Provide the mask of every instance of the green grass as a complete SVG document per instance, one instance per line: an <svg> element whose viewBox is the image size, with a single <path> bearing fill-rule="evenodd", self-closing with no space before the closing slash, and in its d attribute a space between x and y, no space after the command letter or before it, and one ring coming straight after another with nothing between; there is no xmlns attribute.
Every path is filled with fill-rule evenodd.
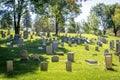
<svg viewBox="0 0 120 80"><path fill-rule="evenodd" d="M71 48L65 42L64 48L59 45L60 50L65 52L65 55L63 56L59 56L59 62L54 62L56 63L51 62L51 57L54 55L46 55L45 53L45 49L40 51L37 48L42 45L40 39L36 40L37 39L29 40L31 39L25 40L25 46L19 46L19 48L14 48L11 46L6 46L6 39L1 38L1 34L0 37L0 75L0 80L120 80L120 63L118 59L118 56L114 55L115 49L114 47L114 50L110 50L109 47L109 42L107 44L103 44L103 47L99 47L99 50L101 51L95 51L94 49L96 45L96 40L94 43L90 44L89 43L90 50L88 51L87 52L84 48L84 44L81 44L76 47L75 48L74 43ZM105 69L104 58L103 53L105 49L108 49L111 54L112 52L113 56L113 67L114 71L106 70ZM67 52L68 52L70 51L74 52L75 56L75 62L72 63L72 72L67 72L65 63L67 58ZM30 61L20 61L20 50L24 50L22 49L27 49L29 53ZM14 62L14 71L10 73L7 73L6 70L6 61L8 60L13 60ZM48 61L48 72L40 71L40 62L45 60ZM91 65L85 62L86 59L93 59L98 61L98 64L96 65ZM110 36L106 35L106 38L108 41L113 40L120 40L119 37ZM40 55L40 61L34 61L33 58L33 54L34 54L37 53ZM97 36L90 34L82 34L82 36L85 36L89 38L87 39L96 38L97 40ZM73 36L76 34L70 34L69 35ZM93 56L93 54L97 54L97 56ZM62 33L61 35L63 35Z"/></svg>

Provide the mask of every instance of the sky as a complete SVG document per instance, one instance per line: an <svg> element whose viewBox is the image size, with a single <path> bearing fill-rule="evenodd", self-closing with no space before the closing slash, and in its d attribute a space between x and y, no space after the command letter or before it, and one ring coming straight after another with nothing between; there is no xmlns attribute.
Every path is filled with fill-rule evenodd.
<svg viewBox="0 0 120 80"><path fill-rule="evenodd" d="M117 3L120 4L120 0L89 0L85 2L82 2L82 8L81 6L82 13L76 18L75 19L76 22L81 22L81 20L84 20L82 19L86 20L87 18L87 16L89 16L90 9L97 4L101 3L108 4L113 4Z"/></svg>

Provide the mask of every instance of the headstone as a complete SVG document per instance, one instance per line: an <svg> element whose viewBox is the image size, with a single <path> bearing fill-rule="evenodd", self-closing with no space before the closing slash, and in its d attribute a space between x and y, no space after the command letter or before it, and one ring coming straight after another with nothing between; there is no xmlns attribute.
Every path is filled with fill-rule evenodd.
<svg viewBox="0 0 120 80"><path fill-rule="evenodd" d="M109 52L106 48L106 50L104 50L104 56L110 53Z"/></svg>
<svg viewBox="0 0 120 80"><path fill-rule="evenodd" d="M63 48L64 46L64 42L62 42L60 43Z"/></svg>
<svg viewBox="0 0 120 80"><path fill-rule="evenodd" d="M114 40L110 40L110 50L113 50L114 48Z"/></svg>
<svg viewBox="0 0 120 80"><path fill-rule="evenodd" d="M104 38L103 37L102 41L105 45L107 42L108 41Z"/></svg>
<svg viewBox="0 0 120 80"><path fill-rule="evenodd" d="M34 54L33 60L34 59L35 60L39 60L39 54Z"/></svg>
<svg viewBox="0 0 120 80"><path fill-rule="evenodd" d="M13 42L19 42L19 39L21 39L21 35L20 34L16 34L15 33Z"/></svg>
<svg viewBox="0 0 120 80"><path fill-rule="evenodd" d="M40 70L43 71L47 71L48 69L48 62L44 61L40 63Z"/></svg>
<svg viewBox="0 0 120 80"><path fill-rule="evenodd" d="M58 62L59 61L59 57L57 56L52 56L52 62Z"/></svg>
<svg viewBox="0 0 120 80"><path fill-rule="evenodd" d="M41 41L43 42L42 45L45 46L46 46L46 40L44 39Z"/></svg>
<svg viewBox="0 0 120 80"><path fill-rule="evenodd" d="M64 52L56 52L57 55L64 55Z"/></svg>
<svg viewBox="0 0 120 80"><path fill-rule="evenodd" d="M88 50L89 52L89 45L87 43L85 46L85 50Z"/></svg>
<svg viewBox="0 0 120 80"><path fill-rule="evenodd" d="M70 46L71 48L72 44L71 40L70 39L68 42L68 46Z"/></svg>
<svg viewBox="0 0 120 80"><path fill-rule="evenodd" d="M7 63L7 72L13 72L13 61L12 60L8 60Z"/></svg>
<svg viewBox="0 0 120 80"><path fill-rule="evenodd" d="M112 68L112 54L109 54L105 55L105 62L106 68L107 70L111 70Z"/></svg>
<svg viewBox="0 0 120 80"><path fill-rule="evenodd" d="M86 59L88 60L84 60L90 64L97 64L99 62L96 60Z"/></svg>
<svg viewBox="0 0 120 80"><path fill-rule="evenodd" d="M74 61L74 53L72 52L68 52L67 57L68 61L74 62L72 61Z"/></svg>
<svg viewBox="0 0 120 80"><path fill-rule="evenodd" d="M28 31L24 31L23 37L24 39L28 39Z"/></svg>
<svg viewBox="0 0 120 80"><path fill-rule="evenodd" d="M28 51L27 50L23 50L19 53L21 53L21 60L29 60L28 53Z"/></svg>
<svg viewBox="0 0 120 80"><path fill-rule="evenodd" d="M52 42L52 49L54 50L58 50L58 42Z"/></svg>
<svg viewBox="0 0 120 80"><path fill-rule="evenodd" d="M53 54L52 50L52 46L50 45L51 46L46 46L46 54L49 54L47 55L52 54Z"/></svg>
<svg viewBox="0 0 120 80"><path fill-rule="evenodd" d="M23 39L19 38L18 44L20 45L24 45Z"/></svg>
<svg viewBox="0 0 120 80"><path fill-rule="evenodd" d="M2 35L2 38L5 38L6 36L6 34L4 32Z"/></svg>
<svg viewBox="0 0 120 80"><path fill-rule="evenodd" d="M99 51L99 46L96 46L95 49L95 51Z"/></svg>
<svg viewBox="0 0 120 80"><path fill-rule="evenodd" d="M70 71L71 73L72 69L72 65L71 61L67 61L66 64L66 71Z"/></svg>
<svg viewBox="0 0 120 80"><path fill-rule="evenodd" d="M119 40L116 40L116 52L119 52L120 50L120 44Z"/></svg>

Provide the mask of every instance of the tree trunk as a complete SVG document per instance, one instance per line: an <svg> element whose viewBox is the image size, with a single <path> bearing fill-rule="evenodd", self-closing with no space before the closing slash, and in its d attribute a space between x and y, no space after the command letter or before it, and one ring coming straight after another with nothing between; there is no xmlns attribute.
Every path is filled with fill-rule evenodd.
<svg viewBox="0 0 120 80"><path fill-rule="evenodd" d="M117 36L117 30L114 23L113 22L113 27L115 36Z"/></svg>
<svg viewBox="0 0 120 80"><path fill-rule="evenodd" d="M58 36L58 25L57 14L56 16L56 31L55 35Z"/></svg>
<svg viewBox="0 0 120 80"><path fill-rule="evenodd" d="M56 20L56 31L55 35L58 36L58 22Z"/></svg>
<svg viewBox="0 0 120 80"><path fill-rule="evenodd" d="M114 28L114 33L116 37L117 35L117 30L115 29L115 25Z"/></svg>

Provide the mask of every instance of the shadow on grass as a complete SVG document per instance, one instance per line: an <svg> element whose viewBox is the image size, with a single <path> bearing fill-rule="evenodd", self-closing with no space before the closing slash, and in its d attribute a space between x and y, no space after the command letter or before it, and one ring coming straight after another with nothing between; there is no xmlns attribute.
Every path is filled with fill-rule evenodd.
<svg viewBox="0 0 120 80"><path fill-rule="evenodd" d="M5 76L3 77L12 78L13 78L20 75L28 73L32 73L37 70L38 70L40 66L40 62L42 61L46 61L48 59L44 57L41 55L45 54L45 47L43 50L39 51L41 50L38 50L37 46L38 48L39 44L42 44L37 42L39 41L34 41L32 42L28 41L27 43L26 41L24 46L20 46L17 48L13 48L12 44L11 46L0 47L0 74L4 74ZM21 61L20 58L21 54L20 53L21 50L25 50L24 49L28 50L28 54L30 59L29 61ZM14 71L10 73L7 73L6 66L7 66L6 63L7 60L13 60L13 69ZM38 61L34 61L32 56L29 55L35 55L33 54L38 53L40 57L40 60ZM7 41L5 40L1 41L0 40L0 45L5 43Z"/></svg>
<svg viewBox="0 0 120 80"><path fill-rule="evenodd" d="M20 45L19 46L18 48L13 48L13 46L12 45L3 47L3 45L2 47L0 46L0 74L6 75L4 77L10 78L14 78L21 75L28 73L33 73L37 70L39 70L40 64L41 61L45 61L48 59L42 56L42 55L46 53L46 47L44 46L42 46L42 44L41 40L37 40L31 41L30 40L23 43L25 44L24 46ZM21 54L20 53L21 50L27 50L28 52L28 53L30 60L28 61L21 61L20 58ZM7 60L13 60L13 72L7 73L7 72L6 65L7 67L6 62ZM35 61L33 60L33 56L35 53L39 54L40 58L40 60L39 61ZM67 53L69 51L64 48L61 48L60 46L59 50L65 52L63 53ZM0 45L1 45L5 44L6 42L6 40L2 40L0 41ZM38 47L43 47L43 49L41 50L38 49Z"/></svg>

